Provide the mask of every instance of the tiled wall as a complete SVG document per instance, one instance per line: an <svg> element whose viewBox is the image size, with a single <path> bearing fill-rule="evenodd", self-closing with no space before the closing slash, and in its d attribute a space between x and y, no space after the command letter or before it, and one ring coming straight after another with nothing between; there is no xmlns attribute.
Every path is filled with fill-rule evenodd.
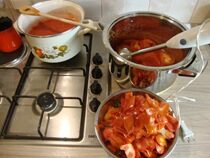
<svg viewBox="0 0 210 158"><path fill-rule="evenodd" d="M209 17L210 19L210 0L71 0L79 4L85 9L87 18L91 17L92 19L97 20L99 19L105 22L110 21L108 20L120 14L132 11L150 11L157 12L172 16L173 17L184 23L199 23L203 21L205 19ZM25 4L32 4L41 1L45 1L43 0L11 0L14 6L17 8Z"/></svg>

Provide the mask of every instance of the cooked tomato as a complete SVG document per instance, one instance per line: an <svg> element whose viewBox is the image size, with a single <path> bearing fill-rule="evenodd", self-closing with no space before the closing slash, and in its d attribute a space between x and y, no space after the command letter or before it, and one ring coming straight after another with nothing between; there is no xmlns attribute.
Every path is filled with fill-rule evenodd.
<svg viewBox="0 0 210 158"><path fill-rule="evenodd" d="M155 81L157 77L157 72L155 71L151 71L143 70L135 68L131 68L131 80L134 86L140 87L141 88L145 88L152 85Z"/></svg>
<svg viewBox="0 0 210 158"><path fill-rule="evenodd" d="M131 49L128 49L132 52L139 50L144 47L141 47L141 42L140 44L139 40L132 40L130 43L130 47L129 48Z"/></svg>
<svg viewBox="0 0 210 158"><path fill-rule="evenodd" d="M126 142L121 135L115 132L114 131L112 128L105 128L103 132L104 139L110 142L110 143L114 148L119 149L121 145L125 144Z"/></svg>
<svg viewBox="0 0 210 158"><path fill-rule="evenodd" d="M167 145L167 144L166 140L164 136L160 134L157 134L155 139L157 143L161 146L166 147Z"/></svg>
<svg viewBox="0 0 210 158"><path fill-rule="evenodd" d="M134 127L134 116L132 115L128 115L130 116L126 116L123 118L124 128L126 129L127 133L131 132Z"/></svg>
<svg viewBox="0 0 210 158"><path fill-rule="evenodd" d="M160 101L155 98L153 98L148 94L143 94L128 92L118 97L115 97L106 103L107 109L103 117L103 118L97 126L98 130L102 132L102 139L109 150L114 153L121 153L119 158L124 158L125 156L128 158L138 158L142 157L155 158L160 155L166 152L172 141L171 141L175 136L175 132L178 126L178 122L170 110L169 105L165 102ZM116 100L120 101L119 102L117 107L114 106Z"/></svg>
<svg viewBox="0 0 210 158"><path fill-rule="evenodd" d="M185 51L184 50L174 49L164 48L166 49L161 49L133 56L131 60L136 63L148 66L153 66L155 67L172 65L182 60L186 55ZM151 39L146 38L144 39L126 39L126 41L123 37L123 39L119 39L119 40L114 47L114 48L118 53L124 48L126 48L132 52L142 49L150 47L157 45L157 42ZM122 32L119 32L119 34L123 34L123 30Z"/></svg>
<svg viewBox="0 0 210 158"><path fill-rule="evenodd" d="M152 40L148 39L142 39L144 40L140 40L139 42L141 46L141 48L146 48L151 47L157 44Z"/></svg>
<svg viewBox="0 0 210 158"><path fill-rule="evenodd" d="M159 50L160 53L158 54L159 56L159 60L160 58L161 65L166 66L171 65L175 63L175 59L174 56L173 56L167 52L163 49Z"/></svg>
<svg viewBox="0 0 210 158"><path fill-rule="evenodd" d="M104 117L105 120L108 120L116 116L117 114L118 112L119 114L119 109L118 108L110 107L106 113Z"/></svg>

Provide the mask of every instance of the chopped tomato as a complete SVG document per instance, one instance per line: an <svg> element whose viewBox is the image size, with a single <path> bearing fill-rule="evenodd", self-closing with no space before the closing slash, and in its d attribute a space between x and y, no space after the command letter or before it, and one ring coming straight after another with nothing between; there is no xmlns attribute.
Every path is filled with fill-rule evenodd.
<svg viewBox="0 0 210 158"><path fill-rule="evenodd" d="M120 149L125 151L125 153L127 157L128 158L135 158L135 152L134 148L132 144L126 144L121 146L120 145Z"/></svg>
<svg viewBox="0 0 210 158"><path fill-rule="evenodd" d="M159 102L155 99L151 98L148 94L144 95L146 96L146 99L150 106L154 107L155 108L159 108Z"/></svg>
<svg viewBox="0 0 210 158"><path fill-rule="evenodd" d="M171 139L175 137L174 133L169 131L170 130L168 130L164 128L163 127L160 131L161 134L167 139Z"/></svg>
<svg viewBox="0 0 210 158"><path fill-rule="evenodd" d="M178 122L176 118L170 115L167 115L168 123L167 121L166 127L169 131L174 132L175 132L178 126Z"/></svg>
<svg viewBox="0 0 210 158"><path fill-rule="evenodd" d="M149 39L142 39L144 40L140 40L140 42L139 42L141 46L141 48L146 48L151 47L157 44L153 41Z"/></svg>
<svg viewBox="0 0 210 158"><path fill-rule="evenodd" d="M155 71L151 71L143 70L135 68L131 68L131 78L133 85L141 88L145 88L152 85L156 79L157 77L157 72Z"/></svg>
<svg viewBox="0 0 210 158"><path fill-rule="evenodd" d="M145 109L144 104L146 99L145 98L143 95L137 95L135 98L135 106L137 110L138 111L143 112Z"/></svg>
<svg viewBox="0 0 210 158"><path fill-rule="evenodd" d="M104 117L105 120L108 120L114 117L115 117L115 116L119 111L119 109L118 108L110 107L106 113Z"/></svg>
<svg viewBox="0 0 210 158"><path fill-rule="evenodd" d="M167 145L167 144L166 140L164 136L160 134L157 134L155 139L157 143L161 146L166 147Z"/></svg>
<svg viewBox="0 0 210 158"><path fill-rule="evenodd" d="M124 99L123 97L121 100L121 108L123 112L127 112L125 111L127 110L134 107L135 101L135 96L131 93L125 93Z"/></svg>
<svg viewBox="0 0 210 158"><path fill-rule="evenodd" d="M130 43L130 47L129 47L131 52L133 52L141 49L142 48L140 44L139 40L132 40Z"/></svg>
<svg viewBox="0 0 210 158"><path fill-rule="evenodd" d="M130 116L125 116L123 120L124 124L124 128L126 129L127 133L130 133L134 127L134 120L133 115L128 115Z"/></svg>
<svg viewBox="0 0 210 158"><path fill-rule="evenodd" d="M145 130L141 128L136 128L134 132L136 140L137 139L141 139L142 137L147 135Z"/></svg>
<svg viewBox="0 0 210 158"><path fill-rule="evenodd" d="M132 59L132 61L138 64L142 64L148 66L155 66L155 67L172 65L182 60L183 60L187 53L186 54L185 50L174 49L164 48L166 49L161 49L145 53L133 56ZM157 42L152 39L145 38L143 39L135 39L137 38L131 39L126 39L122 38L117 40L119 41L113 44L114 50L115 50L119 53L123 48L126 48L132 52L142 49L150 47L157 45ZM115 34L120 34L121 37L123 37L124 32L122 29L118 29L122 31L115 31ZM121 25L117 25L114 27L118 27Z"/></svg>
<svg viewBox="0 0 210 158"><path fill-rule="evenodd" d="M120 153L120 158L129 157L140 158L142 157L155 158L166 152L172 140L175 136L175 132L178 126L178 121L173 115L168 104L168 103L160 101L152 97L148 94L136 93L128 92L124 94L116 97L110 100L106 104L107 110L97 126L98 130L101 131L102 139L109 150L113 153ZM113 105L116 98L118 99L120 104L117 108Z"/></svg>
<svg viewBox="0 0 210 158"><path fill-rule="evenodd" d="M145 156L145 157L150 158L156 158L157 156L155 153L149 150L146 150L142 152Z"/></svg>
<svg viewBox="0 0 210 158"><path fill-rule="evenodd" d="M156 150L158 154L163 154L165 150L164 146L159 146L161 145L156 144Z"/></svg>
<svg viewBox="0 0 210 158"><path fill-rule="evenodd" d="M160 63L159 57L158 57L156 52L148 52L148 53L136 55L134 56L132 56L132 61L136 62L136 63L145 65L150 66L161 66L161 61Z"/></svg>
<svg viewBox="0 0 210 158"><path fill-rule="evenodd" d="M160 50L159 51L159 57L161 64L161 65L165 66L174 64L175 60L175 58L170 54L163 49L162 49Z"/></svg>
<svg viewBox="0 0 210 158"><path fill-rule="evenodd" d="M164 116L168 113L169 109L169 104L168 104L165 102L160 102L160 104L158 112L161 116Z"/></svg>
<svg viewBox="0 0 210 158"><path fill-rule="evenodd" d="M114 132L112 128L106 128L103 133L104 139L109 141L111 145L117 149L119 149L120 146L126 143L122 136L121 135Z"/></svg>
<svg viewBox="0 0 210 158"><path fill-rule="evenodd" d="M156 125L149 124L145 125L145 126L147 133L147 135L150 135L157 134L157 126Z"/></svg>
<svg viewBox="0 0 210 158"><path fill-rule="evenodd" d="M143 152L147 150L151 150L151 151L155 149L156 145L155 147L156 144L152 137L146 137L148 138L145 137L135 142L135 144L137 147L138 151Z"/></svg>

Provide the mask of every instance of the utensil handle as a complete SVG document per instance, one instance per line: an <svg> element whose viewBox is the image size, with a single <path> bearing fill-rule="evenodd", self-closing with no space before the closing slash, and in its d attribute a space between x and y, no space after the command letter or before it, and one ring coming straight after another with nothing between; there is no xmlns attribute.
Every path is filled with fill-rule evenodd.
<svg viewBox="0 0 210 158"><path fill-rule="evenodd" d="M166 47L166 43L162 43L164 44L161 44L150 47L142 49L139 50L132 53L131 55L133 56L139 54L146 53L144 52L149 52L155 50L162 49L160 48L165 48Z"/></svg>
<svg viewBox="0 0 210 158"><path fill-rule="evenodd" d="M196 47L197 43L196 42L197 35L201 25L194 27L190 29L178 34L170 39L166 42L167 47L172 48L189 48ZM206 27L203 29L199 39L199 45L205 45L210 43L210 23L208 23Z"/></svg>
<svg viewBox="0 0 210 158"><path fill-rule="evenodd" d="M89 23L85 24L74 21L67 19L62 18L53 16L51 15L39 12L39 16L40 14L41 16L53 19L58 20L63 22L72 24L81 26L87 28L94 30L97 30L97 27L92 25L89 25Z"/></svg>

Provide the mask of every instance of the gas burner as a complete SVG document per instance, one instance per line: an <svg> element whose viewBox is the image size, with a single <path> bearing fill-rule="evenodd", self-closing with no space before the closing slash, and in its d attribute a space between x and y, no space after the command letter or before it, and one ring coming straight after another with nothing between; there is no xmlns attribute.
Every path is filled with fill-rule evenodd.
<svg viewBox="0 0 210 158"><path fill-rule="evenodd" d="M43 111L44 112L48 113L48 115L53 116L59 113L62 109L64 102L63 104L63 100L61 96L62 95L60 95L56 93L46 92L44 92L39 95L38 95L36 100L35 101L33 105L33 110L35 114L40 115L41 115Z"/></svg>
<svg viewBox="0 0 210 158"><path fill-rule="evenodd" d="M55 98L53 94L49 92L43 92L45 93L41 93L37 98L37 103L40 108L44 111L48 111L46 112L53 110L55 108L56 108L57 103L56 102Z"/></svg>

